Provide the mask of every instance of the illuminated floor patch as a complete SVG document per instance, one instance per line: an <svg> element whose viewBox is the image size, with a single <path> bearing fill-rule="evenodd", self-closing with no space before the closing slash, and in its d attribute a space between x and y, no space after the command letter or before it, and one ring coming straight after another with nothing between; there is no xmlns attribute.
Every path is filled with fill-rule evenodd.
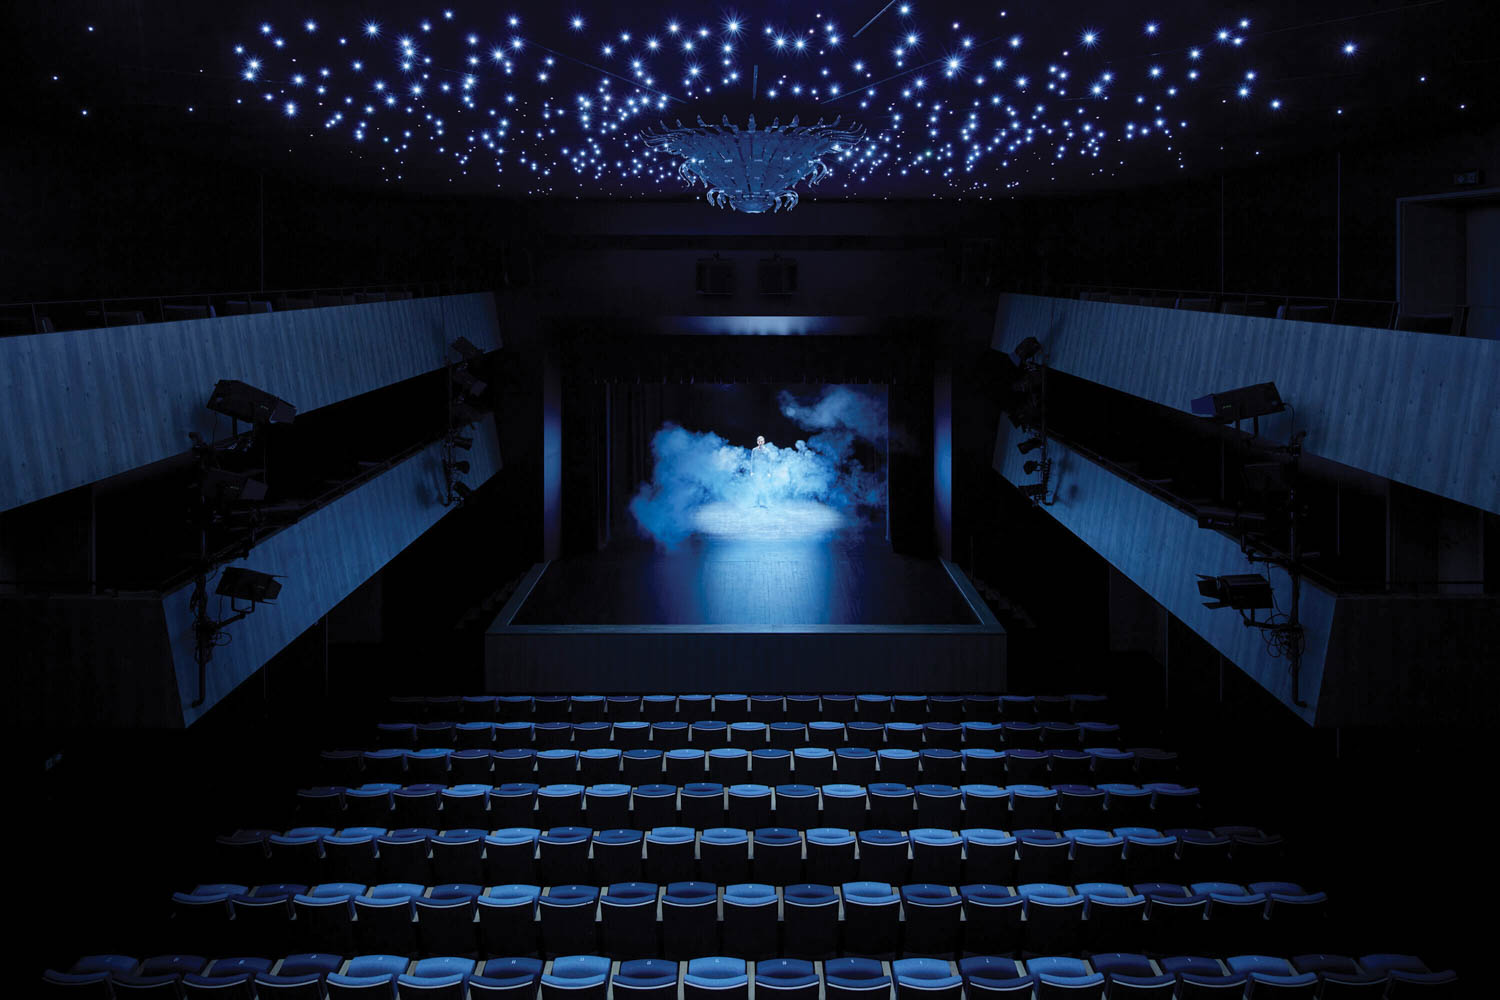
<svg viewBox="0 0 1500 1000"><path fill-rule="evenodd" d="M740 505L724 502L710 503L696 509L692 514L694 530L705 536L721 538L768 539L814 538L830 535L850 525L849 519L833 508L813 501L778 501L768 506Z"/></svg>

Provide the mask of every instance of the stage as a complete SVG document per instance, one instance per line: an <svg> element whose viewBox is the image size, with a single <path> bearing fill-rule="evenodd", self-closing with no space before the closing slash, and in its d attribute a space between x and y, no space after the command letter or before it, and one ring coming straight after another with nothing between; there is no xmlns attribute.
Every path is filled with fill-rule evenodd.
<svg viewBox="0 0 1500 1000"><path fill-rule="evenodd" d="M743 692L930 691L1000 690L1005 686L1005 633L966 578L952 563L897 554L885 543L883 529L825 523L817 510L706 509L697 512L693 536L671 550L628 538L600 552L535 565L486 633L486 669L488 690L569 692L738 690Z"/></svg>

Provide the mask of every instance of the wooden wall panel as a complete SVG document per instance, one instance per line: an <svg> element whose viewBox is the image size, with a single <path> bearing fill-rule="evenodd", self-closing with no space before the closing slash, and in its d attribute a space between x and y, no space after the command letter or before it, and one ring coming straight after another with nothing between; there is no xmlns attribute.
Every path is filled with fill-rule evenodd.
<svg viewBox="0 0 1500 1000"><path fill-rule="evenodd" d="M0 511L188 451L188 431L211 434L215 417L204 406L218 379L239 379L278 395L304 413L443 366L449 342L462 335L486 351L501 346L493 295L475 294L4 338L0 342Z"/></svg>
<svg viewBox="0 0 1500 1000"><path fill-rule="evenodd" d="M1026 336L1035 335L1050 352L1050 363L1059 370L1187 412L1194 397L1260 382L1275 381L1283 399L1295 408L1295 427L1309 431L1305 446L1310 453L1493 512L1500 507L1500 341L1007 294L999 303L991 346L1008 352ZM1284 438L1292 418L1287 414L1261 420L1262 434Z"/></svg>
<svg viewBox="0 0 1500 1000"><path fill-rule="evenodd" d="M438 503L444 489L440 446L436 444L311 516L261 543L237 565L285 577L277 603L260 607L246 619L229 627L233 642L216 650L208 671L207 697L197 707L198 685L191 614L188 608L192 585L164 595L163 604L172 661L164 668L175 673L183 726L193 722L451 510ZM475 487L493 476L502 466L494 420L488 418L476 428L474 447L464 455L472 467L465 480ZM211 614L221 599L211 596Z"/></svg>

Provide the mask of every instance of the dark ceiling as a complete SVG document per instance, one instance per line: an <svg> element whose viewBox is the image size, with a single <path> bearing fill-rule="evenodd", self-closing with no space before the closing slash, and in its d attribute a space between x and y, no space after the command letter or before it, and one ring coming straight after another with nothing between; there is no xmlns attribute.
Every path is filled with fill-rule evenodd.
<svg viewBox="0 0 1500 1000"><path fill-rule="evenodd" d="M822 118L859 122L868 132L862 143L827 157L835 172L806 196L821 198L991 198L1144 184L1352 141L1418 142L1436 132L1495 120L1493 5L1472 0L1315 0L1108 2L1093 0L977 4L940 0L831 0L819 6L769 0L612 4L523 0L500 5L370 2L216 4L190 0L65 2L23 10L21 63L35 86L32 118L102 137L184 148L354 185L540 197L682 197L688 189L674 156L644 148L638 133L660 121Z"/></svg>

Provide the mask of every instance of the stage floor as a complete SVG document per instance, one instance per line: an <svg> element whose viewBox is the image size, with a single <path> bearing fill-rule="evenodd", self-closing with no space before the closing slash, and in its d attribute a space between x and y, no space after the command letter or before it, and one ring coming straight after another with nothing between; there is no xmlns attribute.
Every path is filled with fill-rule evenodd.
<svg viewBox="0 0 1500 1000"><path fill-rule="evenodd" d="M847 531L817 538L695 536L673 551L659 551L648 543L620 539L601 553L563 558L548 564L508 624L516 626L604 625L975 625L981 621L941 561L895 554L879 532Z"/></svg>

